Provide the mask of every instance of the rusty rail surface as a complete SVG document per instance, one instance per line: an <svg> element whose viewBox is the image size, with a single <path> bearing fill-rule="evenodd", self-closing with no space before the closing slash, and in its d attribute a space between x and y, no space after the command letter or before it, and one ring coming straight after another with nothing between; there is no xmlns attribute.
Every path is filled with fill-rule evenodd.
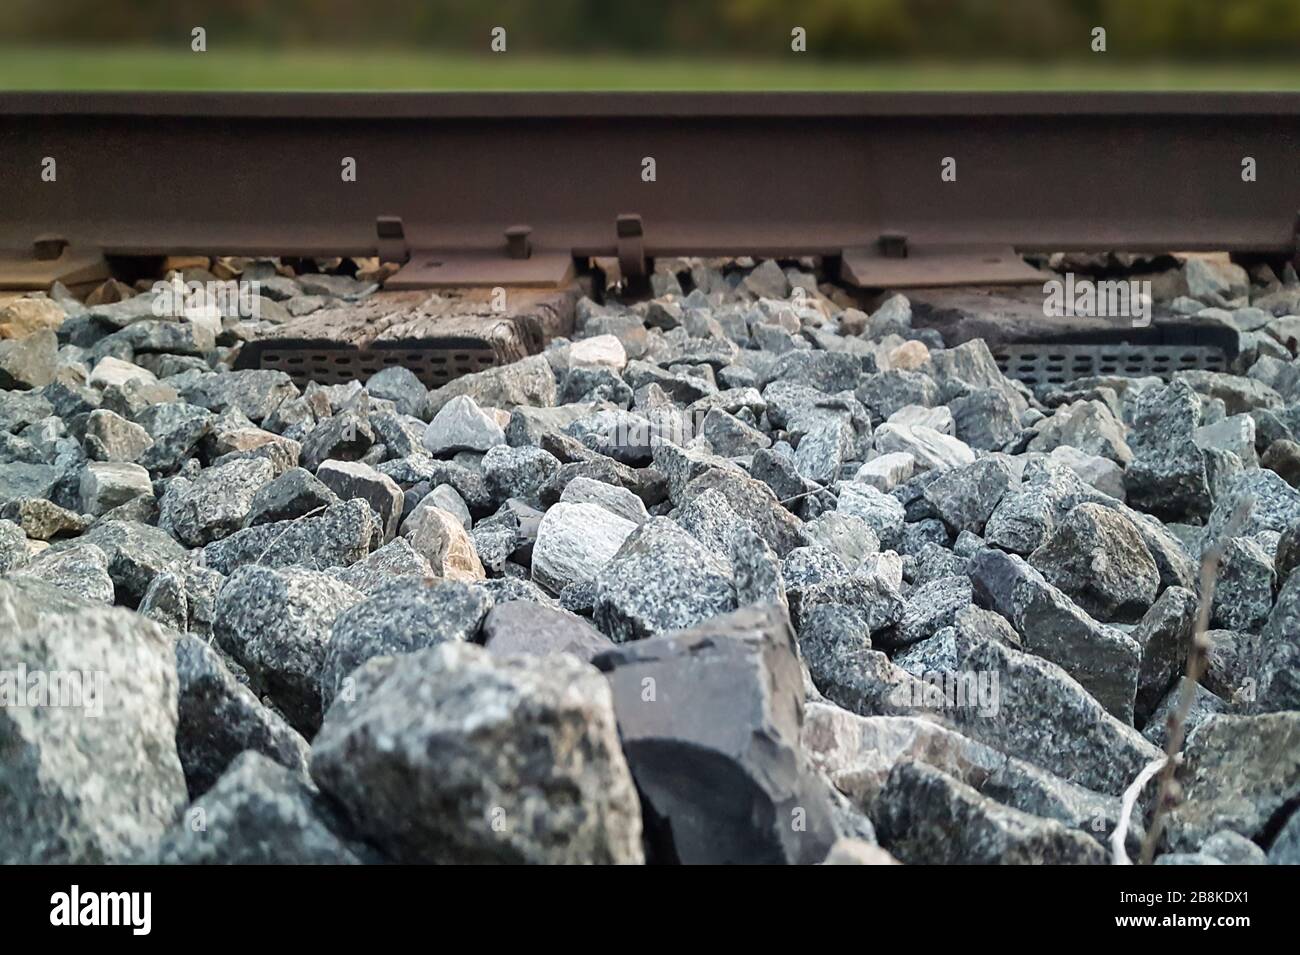
<svg viewBox="0 0 1300 955"><path fill-rule="evenodd" d="M446 268L463 280L542 284L574 257L616 256L633 274L654 256L712 254L840 256L850 279L869 285L907 254L913 267L990 260L1002 250L1222 250L1294 256L1300 193L1300 94L150 94L0 93L0 249L29 255L39 237L110 254L190 253L407 256L414 271ZM1257 181L1242 181L1242 158L1255 159ZM343 157L356 160L356 182L342 181ZM940 179L944 157L956 160L956 181ZM45 156L56 160L56 181L41 180ZM645 158L654 159L654 182L642 179Z"/></svg>

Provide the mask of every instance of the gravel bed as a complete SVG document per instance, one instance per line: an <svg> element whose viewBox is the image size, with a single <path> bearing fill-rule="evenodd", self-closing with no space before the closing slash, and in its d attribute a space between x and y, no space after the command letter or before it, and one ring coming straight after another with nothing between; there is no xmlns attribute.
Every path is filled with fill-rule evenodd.
<svg viewBox="0 0 1300 955"><path fill-rule="evenodd" d="M80 300L62 288L0 304L0 805L0 863L160 861L174 863L1110 863L1123 793L1163 751L1180 692L1190 691L1180 793L1159 848L1161 864L1300 863L1300 543L1300 281L1196 258L1157 277L1158 308L1235 326L1242 344L1231 373L1182 370L1169 379L1096 377L1034 390L1002 376L982 339L949 349L898 294L865 311L802 263L680 260L659 267L648 302L579 301L575 336L523 361L469 375L431 392L403 367L346 385L298 387L281 371L230 370L239 345L292 316L367 299L384 275L302 274L269 259L189 263L185 279L258 278L265 297L259 319L156 315L151 292L112 282ZM1209 666L1195 687L1185 682L1205 566L1218 581L1208 605ZM1125 850L1135 858L1154 802L1152 784L1138 798Z"/></svg>

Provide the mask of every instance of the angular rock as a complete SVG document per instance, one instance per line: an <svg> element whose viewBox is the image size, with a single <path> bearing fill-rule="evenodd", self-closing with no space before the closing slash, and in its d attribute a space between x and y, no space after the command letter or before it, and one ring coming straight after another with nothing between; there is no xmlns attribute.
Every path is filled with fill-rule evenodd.
<svg viewBox="0 0 1300 955"><path fill-rule="evenodd" d="M84 443L87 456L96 461L136 462L153 444L153 440L145 428L138 424L125 419L111 411L101 408L91 411L86 421Z"/></svg>
<svg viewBox="0 0 1300 955"><path fill-rule="evenodd" d="M482 629L484 647L495 656L504 657L521 654L543 656L553 653L567 653L587 661L605 651L614 649L614 644L582 618L569 612L539 605L531 601L515 599L495 604L484 619Z"/></svg>
<svg viewBox="0 0 1300 955"><path fill-rule="evenodd" d="M9 502L0 507L0 519L11 521L22 529L26 536L33 540L49 541L63 534L74 536L85 531L91 523L88 518L59 506L43 498L20 498Z"/></svg>
<svg viewBox="0 0 1300 955"><path fill-rule="evenodd" d="M1118 511L1103 505L1084 503L1070 510L1056 527L1048 541L1028 556L1028 563L1087 612L1102 620L1115 621L1132 621L1140 618L1154 601L1160 584L1159 571L1137 528Z"/></svg>
<svg viewBox="0 0 1300 955"><path fill-rule="evenodd" d="M955 533L965 530L981 534L986 523L1003 496L1019 485L1008 464L996 457L988 457L967 465L944 472L926 486L923 495L946 525Z"/></svg>
<svg viewBox="0 0 1300 955"><path fill-rule="evenodd" d="M416 551L405 538L399 537L346 568L333 568L327 571L330 575L369 596L393 579L400 577L411 577L422 578L439 576L427 559Z"/></svg>
<svg viewBox="0 0 1300 955"><path fill-rule="evenodd" d="M686 532L666 518L654 518L629 533L622 546L594 578L594 621L599 629L617 643L641 639L667 631L693 626L714 616L731 611L735 606L735 591L729 568Z"/></svg>
<svg viewBox="0 0 1300 955"><path fill-rule="evenodd" d="M925 426L907 426L884 423L875 431L874 438L876 448L883 453L904 452L911 454L915 461L917 470L942 470L972 463L976 458L969 446L957 438L942 434Z"/></svg>
<svg viewBox="0 0 1300 955"><path fill-rule="evenodd" d="M392 401L400 415L420 417L427 404L428 392L414 372L404 366L396 365L383 368L366 380L365 389L373 397Z"/></svg>
<svg viewBox="0 0 1300 955"><path fill-rule="evenodd" d="M937 769L918 762L900 762L894 769L877 802L878 836L886 849L906 864L1107 864L1109 856L1096 841L1053 820L1045 820L1001 805Z"/></svg>
<svg viewBox="0 0 1300 955"><path fill-rule="evenodd" d="M1199 726L1186 743L1181 779L1184 799L1169 812L1167 829L1170 846L1177 851L1193 851L1218 831L1228 830L1257 842L1264 840L1283 823L1300 799L1300 712L1282 712L1256 716L1216 715Z"/></svg>
<svg viewBox="0 0 1300 955"><path fill-rule="evenodd" d="M320 686L333 621L342 611L363 599L363 595L326 574L296 567L246 566L235 571L218 594L213 630L219 645L247 670L254 690L271 698L295 730L310 738L318 727L323 713Z"/></svg>
<svg viewBox="0 0 1300 955"><path fill-rule="evenodd" d="M82 472L79 487L81 506L83 512L98 516L137 497L153 497L153 490L148 471L136 464L120 462L87 462Z"/></svg>
<svg viewBox="0 0 1300 955"><path fill-rule="evenodd" d="M316 470L316 478L342 500L360 498L370 505L376 515L385 541L390 540L396 535L402 514L403 496L400 487L389 477L377 471L369 465L359 462L326 460Z"/></svg>
<svg viewBox="0 0 1300 955"><path fill-rule="evenodd" d="M137 605L144 596L155 576L170 565L187 557L188 551L165 532L156 527L135 521L123 520L108 520L97 523L76 541L80 543L94 544L108 556L108 571L115 587L117 601L133 606Z"/></svg>
<svg viewBox="0 0 1300 955"><path fill-rule="evenodd" d="M258 492L272 481L275 471L270 463L261 459L243 459L202 470L193 481L180 477L172 478L159 504L159 527L167 531L187 546L197 547L228 536L241 528L249 514Z"/></svg>
<svg viewBox="0 0 1300 955"><path fill-rule="evenodd" d="M1211 617L1212 626L1224 629L1251 632L1257 631L1266 623L1273 607L1276 582L1272 552L1253 538L1233 537L1226 542L1219 559Z"/></svg>
<svg viewBox="0 0 1300 955"><path fill-rule="evenodd" d="M108 559L103 550L91 543L76 543L62 549L44 552L22 565L14 574L44 581L87 602L111 606L114 602L115 588L108 571Z"/></svg>
<svg viewBox="0 0 1300 955"><path fill-rule="evenodd" d="M481 406L509 409L519 406L550 407L556 404L556 378L545 356L537 355L517 362L462 376L430 392L424 416L430 420L453 398L464 394Z"/></svg>
<svg viewBox="0 0 1300 955"><path fill-rule="evenodd" d="M202 553L206 565L227 576L245 564L257 564L272 568L298 565L316 570L350 566L368 553L377 529L372 511L364 501L354 500L330 505L318 514L251 526L205 546Z"/></svg>
<svg viewBox="0 0 1300 955"><path fill-rule="evenodd" d="M476 549L475 541L456 516L436 506L429 497L411 514L403 528L404 535L415 551L427 559L437 576L464 581L482 580L486 575Z"/></svg>
<svg viewBox="0 0 1300 955"><path fill-rule="evenodd" d="M1181 710L1183 693L1191 690L1192 702L1182 721L1185 739L1198 726L1214 715L1228 711L1230 706L1226 701L1199 684L1193 684L1185 677L1180 676L1151 713L1143 729L1143 735L1154 745L1163 751L1167 750L1170 729L1169 722L1173 714Z"/></svg>
<svg viewBox="0 0 1300 955"><path fill-rule="evenodd" d="M496 658L481 648L463 643L449 643L396 660L372 662L358 677L366 684L355 703L332 708L313 747L312 774L318 785L341 805L357 830L398 862L637 863L642 861L640 806L619 742L610 691L604 680L588 665L566 655Z"/></svg>
<svg viewBox="0 0 1300 955"><path fill-rule="evenodd" d="M1092 618L1021 558L987 548L970 558L968 569L977 603L1004 616L1020 635L1025 648L1059 666L1094 696L1111 715L1128 724L1132 721L1141 655L1139 645L1129 636Z"/></svg>
<svg viewBox="0 0 1300 955"><path fill-rule="evenodd" d="M266 706L228 670L218 654L205 640L186 634L178 639L175 646L176 664L179 686L179 708L176 743L190 798L195 799L207 792L238 756L245 751L254 751L288 769L300 779L306 779L310 751L307 741L278 714Z"/></svg>
<svg viewBox="0 0 1300 955"><path fill-rule="evenodd" d="M597 657L595 663L609 676L623 747L643 801L649 861L692 863L814 862L822 860L834 839L825 789L817 784L800 746L803 688L794 637L782 613L772 608L746 608L691 629L629 644Z"/></svg>
<svg viewBox="0 0 1300 955"><path fill-rule="evenodd" d="M175 745L177 682L170 638L160 627L123 608L56 610L49 602L34 600L10 582L0 581L0 659L24 664L26 677L19 686L17 671L7 672L0 684L0 738L5 739L5 771L0 774L0 817L23 824L0 826L0 863L16 864L129 862L150 851L185 806L185 785ZM58 677L58 698L74 705L31 705L54 688L49 678ZM34 691L33 677L45 676Z"/></svg>
<svg viewBox="0 0 1300 955"><path fill-rule="evenodd" d="M965 735L1038 766L1082 787L1107 795L1120 796L1139 772L1161 754L1131 726L1107 713L1098 701L1056 664L1032 654L1019 652L994 640L976 639L959 646L958 670L996 676L998 711L992 718L974 708L958 708L951 713L955 728Z"/></svg>
<svg viewBox="0 0 1300 955"><path fill-rule="evenodd" d="M173 827L162 839L155 861L168 865L353 865L367 861L367 852L336 834L335 812L314 788L298 774L252 750L236 758L222 778L191 806L185 821Z"/></svg>
<svg viewBox="0 0 1300 955"><path fill-rule="evenodd" d="M423 446L432 455L447 456L458 451L467 450L484 452L493 447L507 443L502 426L492 414L483 410L468 395L457 395L445 403L433 418L423 436Z"/></svg>
<svg viewBox="0 0 1300 955"><path fill-rule="evenodd" d="M366 599L341 612L333 623L320 674L320 691L324 710L328 708L343 689L348 678L359 667L374 657L409 654L449 641L470 641L475 639L486 615L493 604L492 598L480 588L453 581L406 577L396 579L379 588Z"/></svg>
<svg viewBox="0 0 1300 955"><path fill-rule="evenodd" d="M1130 634L1142 649L1135 708L1135 725L1144 726L1170 687L1185 670L1187 657L1191 649L1198 606L1195 593L1185 588L1171 586L1161 595Z"/></svg>
<svg viewBox="0 0 1300 955"><path fill-rule="evenodd" d="M594 578L614 556L627 538L638 525L615 514L596 504L575 504L557 503L547 511L538 528L537 539L533 549L532 579L556 595L569 584Z"/></svg>

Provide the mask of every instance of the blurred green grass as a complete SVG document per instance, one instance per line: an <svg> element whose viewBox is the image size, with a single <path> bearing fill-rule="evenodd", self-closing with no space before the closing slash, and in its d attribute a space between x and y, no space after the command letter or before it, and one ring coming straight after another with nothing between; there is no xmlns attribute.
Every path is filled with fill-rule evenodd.
<svg viewBox="0 0 1300 955"><path fill-rule="evenodd" d="M617 57L530 57L512 54L474 56L441 52L229 49L197 53L146 48L0 48L0 90L433 90L702 90L725 91L803 90L848 91L956 90L991 91L1040 90L1300 90L1300 64L1135 65L1097 61L1062 65L898 63L825 63L796 56L772 61L728 61L703 57L691 59L633 59Z"/></svg>

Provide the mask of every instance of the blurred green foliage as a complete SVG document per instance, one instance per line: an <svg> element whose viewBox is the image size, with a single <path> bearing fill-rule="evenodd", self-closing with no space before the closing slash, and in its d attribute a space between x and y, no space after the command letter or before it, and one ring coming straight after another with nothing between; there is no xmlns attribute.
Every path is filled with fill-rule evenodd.
<svg viewBox="0 0 1300 955"><path fill-rule="evenodd" d="M1244 59L1293 57L1300 49L1300 0L390 0L368 3L355 0L4 0L0 5L0 37L6 43L187 44L191 27L205 26L210 44L351 47L386 45L475 52L486 49L489 28L500 25L508 29L511 52L538 54L602 52L688 56L723 51L734 58L788 55L791 27L807 29L809 58L917 57L922 58L1038 59L1088 57L1091 28L1100 25L1108 30L1108 57L1119 59Z"/></svg>

